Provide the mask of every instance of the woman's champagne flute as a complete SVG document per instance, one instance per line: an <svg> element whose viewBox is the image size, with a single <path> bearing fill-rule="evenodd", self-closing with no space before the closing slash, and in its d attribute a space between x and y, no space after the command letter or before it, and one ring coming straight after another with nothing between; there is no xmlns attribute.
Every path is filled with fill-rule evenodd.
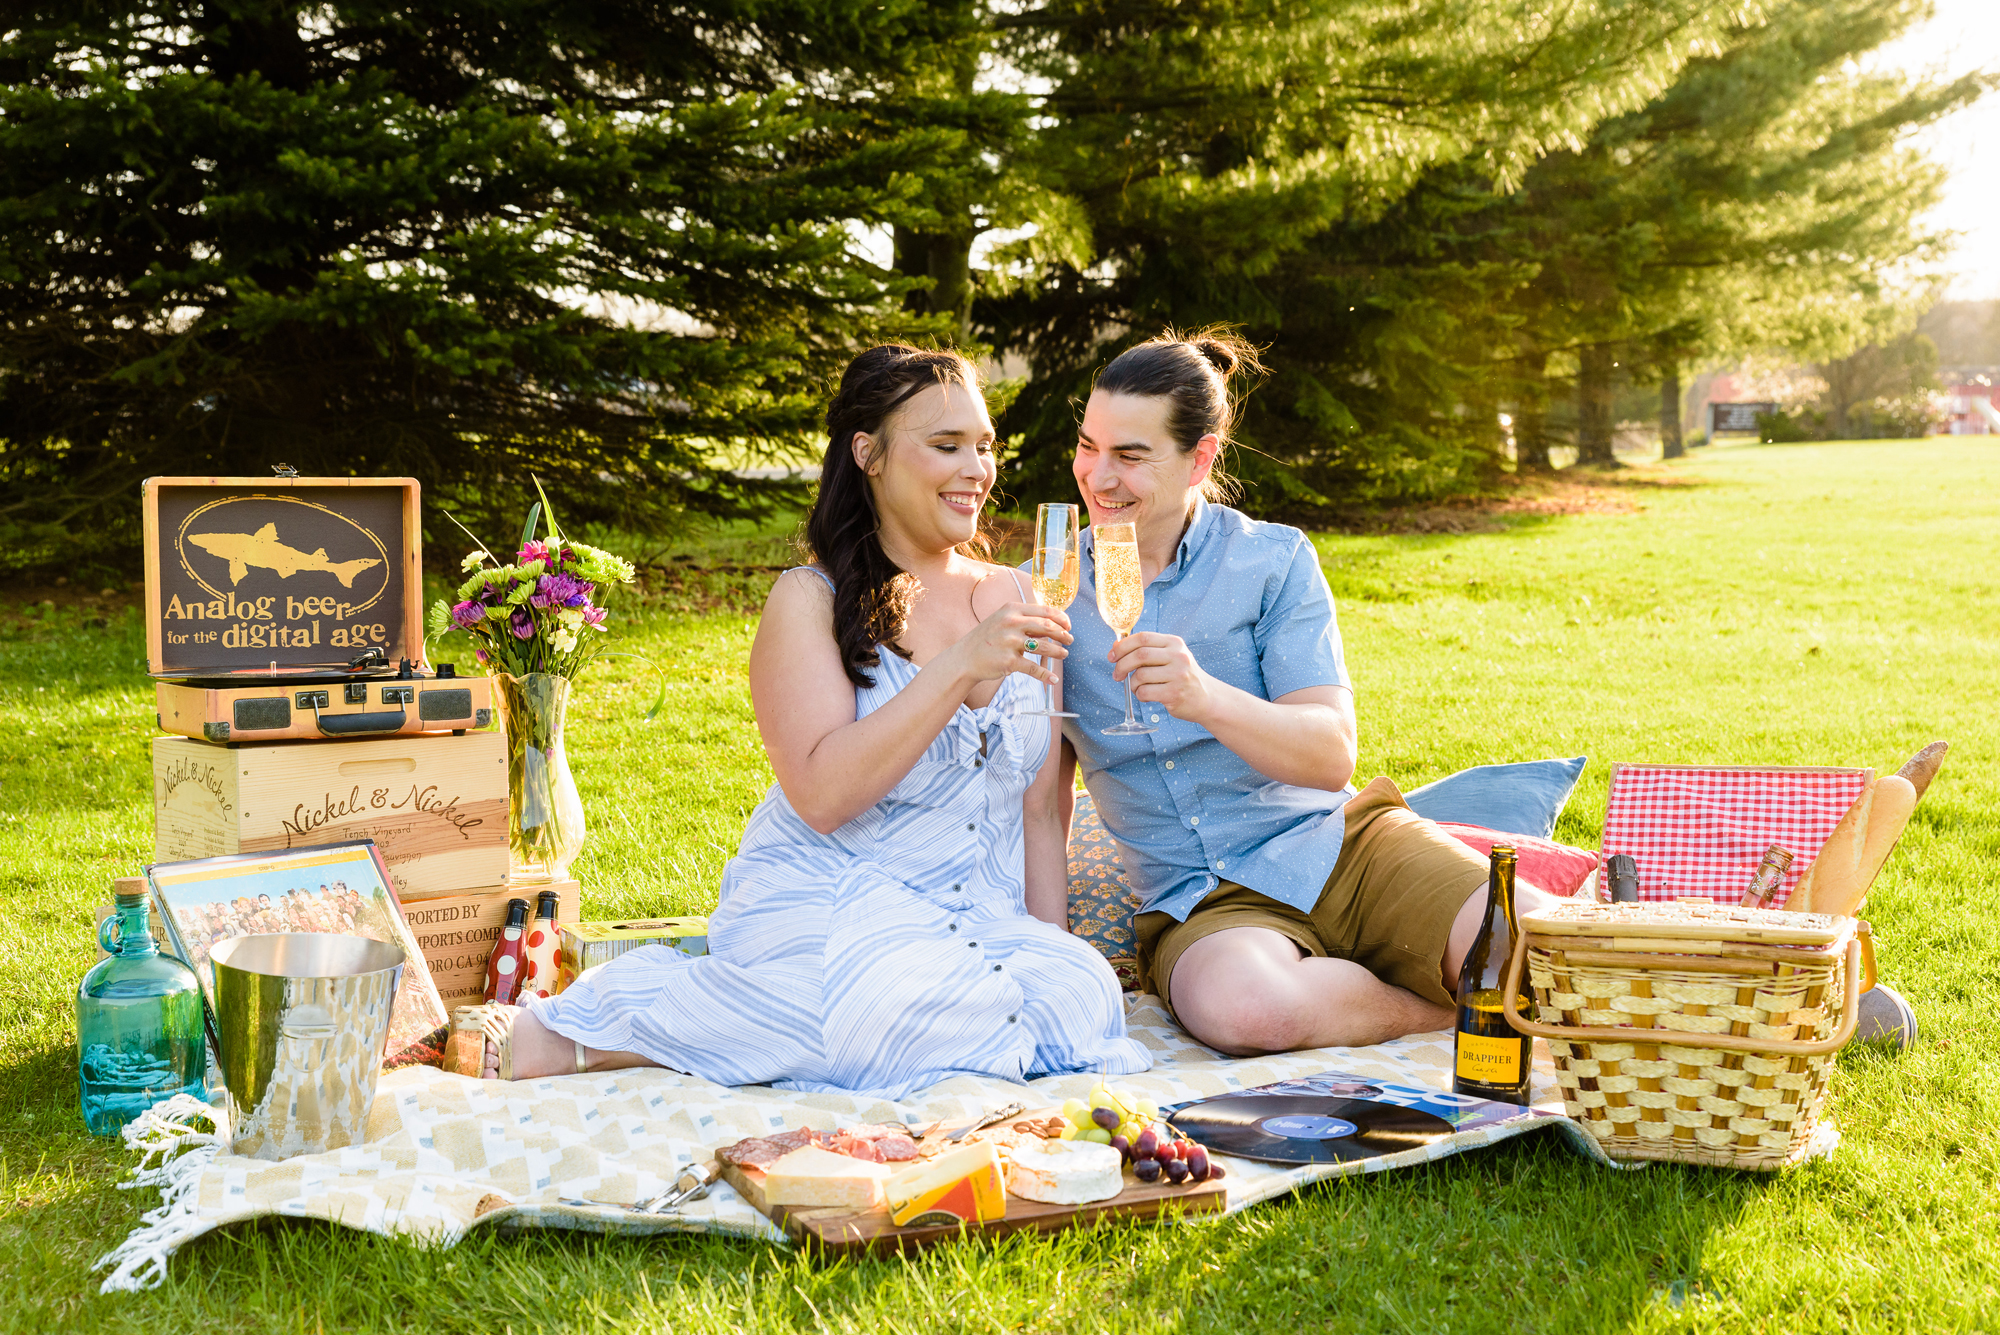
<svg viewBox="0 0 2000 1335"><path fill-rule="evenodd" d="M1128 522L1094 525L1094 557L1097 607L1101 618L1121 639L1131 634L1144 610L1144 588L1135 525ZM1126 714L1122 722L1103 729L1105 735L1134 735L1155 732L1157 727L1140 722L1135 715L1132 681L1129 673L1125 681Z"/></svg>
<svg viewBox="0 0 2000 1335"><path fill-rule="evenodd" d="M1034 536L1035 546L1030 568L1031 584L1038 602L1057 609L1065 609L1075 600L1079 582L1079 506L1055 503L1038 506ZM1045 708L1021 711L1022 714L1072 719L1078 715L1057 708L1054 684L1045 684ZM1046 669L1052 660L1043 654L1040 660Z"/></svg>

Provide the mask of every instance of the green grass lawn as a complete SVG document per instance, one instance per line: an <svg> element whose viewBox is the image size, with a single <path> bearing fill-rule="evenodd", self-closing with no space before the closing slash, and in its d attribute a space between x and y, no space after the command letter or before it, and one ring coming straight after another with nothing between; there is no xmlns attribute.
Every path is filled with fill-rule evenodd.
<svg viewBox="0 0 2000 1335"><path fill-rule="evenodd" d="M119 1189L124 1153L85 1135L77 1112L72 995L91 958L90 907L151 851L146 749L153 718L136 618L94 627L60 608L0 621L0 899L20 948L0 995L0 1327L11 1330L506 1330L1481 1331L1990 1329L2000 1321L2000 1112L1995 808L2000 808L2000 445L1943 440L1709 450L1610 490L1633 511L1506 519L1499 532L1320 540L1360 698L1363 771L1415 784L1479 761L1588 753L1592 760L1558 836L1595 844L1612 760L1870 764L1887 770L1937 736L1954 750L1870 901L1885 976L1911 996L1926 1027L1919 1047L1899 1057L1856 1046L1840 1058L1832 1108L1847 1137L1835 1158L1775 1178L1667 1166L1624 1175L1592 1166L1546 1136L1400 1173L1321 1186L1218 1222L946 1246L912 1261L825 1264L780 1248L710 1239L626 1240L574 1235L485 1236L439 1251L311 1224L237 1228L186 1246L160 1291L100 1299L88 1264L129 1230L149 1201ZM640 665L613 659L574 719L573 754L592 820L592 842L580 865L588 914L706 910L745 817L769 782L743 682L756 596L782 543L738 533L691 547L694 568L648 605L629 644L666 669L669 708L651 725L637 720L654 687Z"/></svg>

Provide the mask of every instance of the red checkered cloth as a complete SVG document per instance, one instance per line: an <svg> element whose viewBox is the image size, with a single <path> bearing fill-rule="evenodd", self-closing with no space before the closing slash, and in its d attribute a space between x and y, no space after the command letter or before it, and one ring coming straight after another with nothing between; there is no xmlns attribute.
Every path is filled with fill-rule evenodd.
<svg viewBox="0 0 2000 1335"><path fill-rule="evenodd" d="M1701 897L1733 905L1740 899L1768 846L1778 843L1794 857L1773 907L1781 907L1837 823L1873 779L1873 770L1836 768L1693 766L1614 763L1602 844L1604 856L1627 853L1636 860L1642 901L1670 901L1683 897Z"/></svg>

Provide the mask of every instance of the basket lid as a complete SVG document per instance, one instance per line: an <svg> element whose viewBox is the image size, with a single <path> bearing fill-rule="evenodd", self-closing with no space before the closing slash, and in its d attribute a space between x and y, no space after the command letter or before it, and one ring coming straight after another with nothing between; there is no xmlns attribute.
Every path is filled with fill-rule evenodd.
<svg viewBox="0 0 2000 1335"><path fill-rule="evenodd" d="M1729 941L1811 948L1832 948L1843 945L1856 928L1855 920L1844 916L1739 907L1712 903L1616 903L1572 902L1522 915L1521 924L1525 934L1540 935Z"/></svg>

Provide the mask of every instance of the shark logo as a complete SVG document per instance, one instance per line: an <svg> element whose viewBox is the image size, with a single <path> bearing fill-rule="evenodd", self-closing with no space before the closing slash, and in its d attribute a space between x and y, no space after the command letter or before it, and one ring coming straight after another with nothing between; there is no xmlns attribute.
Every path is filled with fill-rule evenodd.
<svg viewBox="0 0 2000 1335"><path fill-rule="evenodd" d="M252 566L275 571L280 578L287 579L302 571L330 573L336 577L343 588L352 588L356 576L381 564L379 560L371 558L332 563L323 548L309 554L285 545L278 540L275 523L267 523L254 534L224 533L189 535L186 540L215 556L227 560L232 584L240 583Z"/></svg>

